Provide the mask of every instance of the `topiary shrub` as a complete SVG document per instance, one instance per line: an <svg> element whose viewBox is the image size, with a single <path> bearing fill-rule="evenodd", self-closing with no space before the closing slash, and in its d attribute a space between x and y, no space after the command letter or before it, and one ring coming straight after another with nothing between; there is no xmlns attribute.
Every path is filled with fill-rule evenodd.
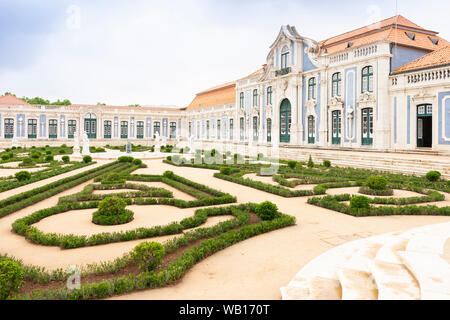
<svg viewBox="0 0 450 320"><path fill-rule="evenodd" d="M130 258L135 262L139 263L139 269L144 272L151 271L155 270L157 266L161 263L163 258L165 255L165 249L160 243L156 242L142 242L133 249L130 254Z"/></svg>
<svg viewBox="0 0 450 320"><path fill-rule="evenodd" d="M172 161L172 156L168 156L166 157L167 161Z"/></svg>
<svg viewBox="0 0 450 320"><path fill-rule="evenodd" d="M140 159L134 159L133 162L134 165L138 165L138 166L142 164L142 160Z"/></svg>
<svg viewBox="0 0 450 320"><path fill-rule="evenodd" d="M310 154L309 159L307 165L309 168L313 168L314 167L314 163L312 159L312 157Z"/></svg>
<svg viewBox="0 0 450 320"><path fill-rule="evenodd" d="M59 152L59 154L65 154L66 153L65 149L60 149Z"/></svg>
<svg viewBox="0 0 450 320"><path fill-rule="evenodd" d="M129 222L133 220L134 213L130 210L125 209L127 203L122 199L116 196L111 197L107 197L100 202L97 211L93 213L92 222L99 225L115 225L124 224Z"/></svg>
<svg viewBox="0 0 450 320"><path fill-rule="evenodd" d="M272 220L281 216L275 203L268 201L262 203L255 206L255 214L263 220Z"/></svg>
<svg viewBox="0 0 450 320"><path fill-rule="evenodd" d="M357 209L369 209L370 207L370 200L368 197L364 196L355 196L350 199L350 208Z"/></svg>
<svg viewBox="0 0 450 320"><path fill-rule="evenodd" d="M15 174L16 179L19 181L25 181L31 179L31 173L27 171L20 171Z"/></svg>
<svg viewBox="0 0 450 320"><path fill-rule="evenodd" d="M439 180L441 176L441 173L438 171L429 171L426 175L426 179L431 182L434 182Z"/></svg>
<svg viewBox="0 0 450 320"><path fill-rule="evenodd" d="M386 190L387 186L387 181L385 177L381 176L371 176L367 178L365 183L370 189L377 190Z"/></svg>
<svg viewBox="0 0 450 320"><path fill-rule="evenodd" d="M323 162L323 166L327 168L331 167L331 162L328 160L324 160Z"/></svg>
<svg viewBox="0 0 450 320"><path fill-rule="evenodd" d="M69 163L70 161L70 160L69 156L64 156L63 155L62 160L64 163Z"/></svg>
<svg viewBox="0 0 450 320"><path fill-rule="evenodd" d="M119 173L115 172L110 172L112 173L107 174L105 178L100 182L103 184L122 184L126 181L125 180Z"/></svg>
<svg viewBox="0 0 450 320"><path fill-rule="evenodd" d="M297 161L290 160L292 161L288 161L287 165L288 163L288 165L291 169L295 169L296 165L297 165Z"/></svg>
<svg viewBox="0 0 450 320"><path fill-rule="evenodd" d="M53 155L48 155L45 157L45 161L48 162L54 161L54 159Z"/></svg>
<svg viewBox="0 0 450 320"><path fill-rule="evenodd" d="M165 171L163 174L164 177L171 179L173 178L174 174L172 171Z"/></svg>
<svg viewBox="0 0 450 320"><path fill-rule="evenodd" d="M221 167L220 169L220 173L224 175L230 175L231 173L231 168L229 167Z"/></svg>
<svg viewBox="0 0 450 320"><path fill-rule="evenodd" d="M10 159L9 154L3 154L1 157L2 161L3 159L4 161L9 159L9 157Z"/></svg>
<svg viewBox="0 0 450 320"><path fill-rule="evenodd" d="M36 159L40 158L41 154L40 152L34 152L31 154L31 158Z"/></svg>
<svg viewBox="0 0 450 320"><path fill-rule="evenodd" d="M88 155L87 155L83 157L83 161L84 163L88 163L92 162L92 157Z"/></svg>
<svg viewBox="0 0 450 320"><path fill-rule="evenodd" d="M133 157L129 156L122 156L118 158L118 161L122 163L127 162L132 163L133 161Z"/></svg>
<svg viewBox="0 0 450 320"><path fill-rule="evenodd" d="M4 259L6 260L0 261L0 300L5 300L9 297L11 293L17 292L23 284L24 272L19 264L9 259Z"/></svg>
<svg viewBox="0 0 450 320"><path fill-rule="evenodd" d="M53 153L49 150L47 150L46 153L46 155L50 155Z"/></svg>
<svg viewBox="0 0 450 320"><path fill-rule="evenodd" d="M23 162L19 165L22 166L29 166L33 165L33 161L32 158L25 158L21 161Z"/></svg>
<svg viewBox="0 0 450 320"><path fill-rule="evenodd" d="M448 180L446 181L447 187L449 187L450 189L450 180Z"/></svg>

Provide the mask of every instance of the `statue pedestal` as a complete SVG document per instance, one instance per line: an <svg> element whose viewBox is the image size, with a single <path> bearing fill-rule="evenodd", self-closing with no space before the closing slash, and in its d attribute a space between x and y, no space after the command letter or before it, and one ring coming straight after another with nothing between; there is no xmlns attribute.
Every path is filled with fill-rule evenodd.
<svg viewBox="0 0 450 320"><path fill-rule="evenodd" d="M158 152L159 154L160 150L160 146L158 145L156 145L154 149L154 152Z"/></svg>

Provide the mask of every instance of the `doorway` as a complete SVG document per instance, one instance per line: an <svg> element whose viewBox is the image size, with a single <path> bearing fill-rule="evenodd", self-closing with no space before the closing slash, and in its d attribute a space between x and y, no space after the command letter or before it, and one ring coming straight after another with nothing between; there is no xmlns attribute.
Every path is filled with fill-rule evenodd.
<svg viewBox="0 0 450 320"><path fill-rule="evenodd" d="M417 147L430 148L432 147L432 105L428 104L426 105L421 105L417 107Z"/></svg>

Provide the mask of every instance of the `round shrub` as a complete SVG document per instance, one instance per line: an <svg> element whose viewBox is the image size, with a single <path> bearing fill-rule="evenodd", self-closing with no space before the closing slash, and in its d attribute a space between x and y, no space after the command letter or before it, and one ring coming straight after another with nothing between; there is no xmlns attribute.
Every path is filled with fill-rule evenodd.
<svg viewBox="0 0 450 320"><path fill-rule="evenodd" d="M165 171L163 174L164 177L171 179L174 177L174 173L171 171Z"/></svg>
<svg viewBox="0 0 450 320"><path fill-rule="evenodd" d="M385 177L381 176L371 176L366 179L366 187L367 185L370 189L377 190L385 190L387 186L387 181Z"/></svg>
<svg viewBox="0 0 450 320"><path fill-rule="evenodd" d="M125 209L126 205L127 205L125 201L117 196L107 197L100 202L97 211L93 213L92 222L99 225L115 225L124 224L129 222L133 219L134 213L130 210Z"/></svg>
<svg viewBox="0 0 450 320"><path fill-rule="evenodd" d="M134 165L141 165L142 164L142 160L140 159L134 159L133 162Z"/></svg>
<svg viewBox="0 0 450 320"><path fill-rule="evenodd" d="M9 259L4 259L6 260L0 261L0 300L5 300L9 297L11 293L17 292L22 285L23 284L24 272L19 264Z"/></svg>
<svg viewBox="0 0 450 320"><path fill-rule="evenodd" d="M36 159L40 158L41 154L40 152L34 152L31 154L31 158Z"/></svg>
<svg viewBox="0 0 450 320"><path fill-rule="evenodd" d="M167 161L172 161L172 156L167 156L166 160L167 158Z"/></svg>
<svg viewBox="0 0 450 320"><path fill-rule="evenodd" d="M20 171L15 174L16 179L19 181L25 181L31 179L31 173L27 171Z"/></svg>
<svg viewBox="0 0 450 320"><path fill-rule="evenodd" d="M59 154L65 154L66 153L65 149L60 149L59 152Z"/></svg>
<svg viewBox="0 0 450 320"><path fill-rule="evenodd" d="M221 167L220 169L220 173L224 175L230 175L231 173L231 168L229 167Z"/></svg>
<svg viewBox="0 0 450 320"><path fill-rule="evenodd" d="M10 158L9 154L3 154L1 157L2 160L8 160Z"/></svg>
<svg viewBox="0 0 450 320"><path fill-rule="evenodd" d="M446 181L447 187L449 187L450 189L450 180L448 180Z"/></svg>
<svg viewBox="0 0 450 320"><path fill-rule="evenodd" d="M46 153L46 155L50 155L53 153L49 150L47 150Z"/></svg>
<svg viewBox="0 0 450 320"><path fill-rule="evenodd" d="M70 161L70 160L69 156L64 156L63 155L62 160L64 163L69 163Z"/></svg>
<svg viewBox="0 0 450 320"><path fill-rule="evenodd" d="M88 155L87 155L83 157L83 161L84 163L88 163L92 162L92 157Z"/></svg>
<svg viewBox="0 0 450 320"><path fill-rule="evenodd" d="M267 201L260 204L256 205L255 210L255 214L263 220L272 220L280 216L280 214L276 205L276 204L273 203L269 201Z"/></svg>
<svg viewBox="0 0 450 320"><path fill-rule="evenodd" d="M131 252L130 257L133 261L139 263L140 270L144 272L149 271L155 270L157 266L161 263L165 253L164 247L160 243L156 242L142 242L135 247Z"/></svg>
<svg viewBox="0 0 450 320"><path fill-rule="evenodd" d="M33 160L30 158L25 158L21 161L23 162L19 165L22 166L29 166L33 165Z"/></svg>
<svg viewBox="0 0 450 320"><path fill-rule="evenodd" d="M129 162L130 164L133 160L133 157L129 156L122 156L118 158L118 161L123 163L125 162Z"/></svg>
<svg viewBox="0 0 450 320"><path fill-rule="evenodd" d="M323 163L324 167L328 168L331 167L331 162L328 160L324 160Z"/></svg>
<svg viewBox="0 0 450 320"><path fill-rule="evenodd" d="M296 165L297 165L297 161L291 161L293 160L289 161L288 161L287 165L288 163L288 165L291 169L295 169Z"/></svg>
<svg viewBox="0 0 450 320"><path fill-rule="evenodd" d="M48 162L50 162L54 160L54 159L53 155L48 155L45 157L45 161Z"/></svg>
<svg viewBox="0 0 450 320"><path fill-rule="evenodd" d="M369 209L370 207L370 200L368 197L364 196L355 196L350 199L350 206L351 208L360 209Z"/></svg>
<svg viewBox="0 0 450 320"><path fill-rule="evenodd" d="M439 180L441 176L441 173L438 171L429 171L426 175L426 179L431 182L434 182Z"/></svg>

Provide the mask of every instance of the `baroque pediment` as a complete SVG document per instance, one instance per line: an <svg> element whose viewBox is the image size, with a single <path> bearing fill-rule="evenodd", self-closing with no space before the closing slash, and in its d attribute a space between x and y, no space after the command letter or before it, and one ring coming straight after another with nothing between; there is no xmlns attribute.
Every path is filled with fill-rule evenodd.
<svg viewBox="0 0 450 320"><path fill-rule="evenodd" d="M329 106L334 107L342 107L344 105L344 101L343 101L342 97L336 96L334 98L333 96L330 100Z"/></svg>

